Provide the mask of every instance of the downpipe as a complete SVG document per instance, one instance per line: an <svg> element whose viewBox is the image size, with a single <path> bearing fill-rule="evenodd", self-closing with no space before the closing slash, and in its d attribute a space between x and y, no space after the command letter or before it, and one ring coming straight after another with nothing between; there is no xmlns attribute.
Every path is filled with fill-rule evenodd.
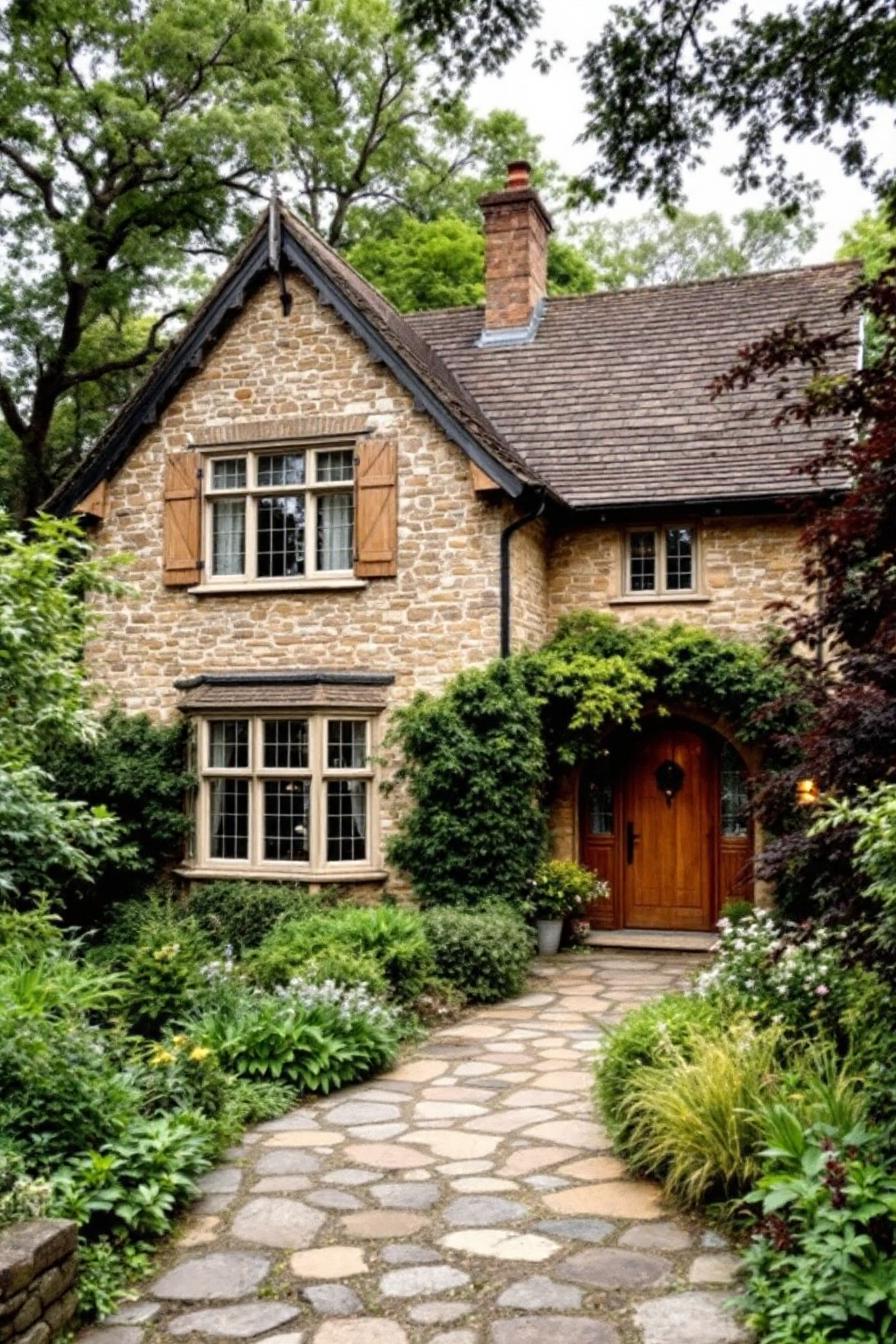
<svg viewBox="0 0 896 1344"><path fill-rule="evenodd" d="M537 505L531 512L514 520L503 529L500 536L500 657L505 658L510 655L511 635L511 582L510 559L510 541L514 533L541 517L547 504L543 495Z"/></svg>

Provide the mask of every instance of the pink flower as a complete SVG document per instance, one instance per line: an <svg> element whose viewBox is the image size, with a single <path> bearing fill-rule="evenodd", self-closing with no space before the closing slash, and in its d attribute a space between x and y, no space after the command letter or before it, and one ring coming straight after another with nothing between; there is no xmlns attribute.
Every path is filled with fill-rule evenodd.
<svg viewBox="0 0 896 1344"><path fill-rule="evenodd" d="M815 990L815 994L820 997L823 997L829 994L829 988L823 984L819 984Z"/></svg>

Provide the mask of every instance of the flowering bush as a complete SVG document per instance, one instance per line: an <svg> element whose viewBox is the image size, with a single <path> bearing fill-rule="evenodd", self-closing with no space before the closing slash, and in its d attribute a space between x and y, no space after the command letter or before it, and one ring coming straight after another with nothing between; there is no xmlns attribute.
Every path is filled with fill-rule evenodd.
<svg viewBox="0 0 896 1344"><path fill-rule="evenodd" d="M548 860L539 864L529 884L527 905L537 919L558 919L578 912L591 902L609 897L609 885L596 877L594 873L575 862L558 860Z"/></svg>
<svg viewBox="0 0 896 1344"><path fill-rule="evenodd" d="M823 1028L839 1022L848 1006L850 972L844 956L845 930L779 921L769 912L758 911L750 918L735 923L723 918L719 923L720 945L712 965L697 979L697 992L704 997L716 998L756 1014L762 1021L802 1031L810 1027Z"/></svg>
<svg viewBox="0 0 896 1344"><path fill-rule="evenodd" d="M52 1189L51 1182L33 1177L28 1174L24 1158L21 1152L11 1145L3 1143L0 1147L0 1229L16 1221L41 1217L47 1209Z"/></svg>
<svg viewBox="0 0 896 1344"><path fill-rule="evenodd" d="M396 1052L399 1038L398 1016L362 986L348 987L331 982L316 985L297 978L271 992L249 987L235 978L221 984L203 1013L189 1024L191 1037L214 1049L225 1068L243 1077L286 1082L300 1092L327 1092L363 1077L391 1062Z"/></svg>

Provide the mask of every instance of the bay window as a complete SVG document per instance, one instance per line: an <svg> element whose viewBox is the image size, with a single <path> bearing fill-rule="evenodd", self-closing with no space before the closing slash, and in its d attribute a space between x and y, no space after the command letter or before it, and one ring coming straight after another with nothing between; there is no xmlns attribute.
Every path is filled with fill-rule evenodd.
<svg viewBox="0 0 896 1344"><path fill-rule="evenodd" d="M370 716L294 712L262 715L230 714L200 719L198 726L198 751L200 783L196 850L199 865L238 871L286 871L324 876L336 869L343 874L374 867L375 816L374 773L372 762L374 722Z"/></svg>

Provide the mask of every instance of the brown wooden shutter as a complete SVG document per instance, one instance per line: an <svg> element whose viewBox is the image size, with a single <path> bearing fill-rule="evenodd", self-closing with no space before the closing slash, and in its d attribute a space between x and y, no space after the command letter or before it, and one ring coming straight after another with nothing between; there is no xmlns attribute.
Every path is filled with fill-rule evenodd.
<svg viewBox="0 0 896 1344"><path fill-rule="evenodd" d="M363 578L389 577L397 574L397 446L394 440L370 438L360 442L356 451L355 506L355 574Z"/></svg>
<svg viewBox="0 0 896 1344"><path fill-rule="evenodd" d="M201 572L201 491L199 471L200 459L198 452L185 451L168 454L165 467L163 548L163 581L166 586L187 586L199 583Z"/></svg>

